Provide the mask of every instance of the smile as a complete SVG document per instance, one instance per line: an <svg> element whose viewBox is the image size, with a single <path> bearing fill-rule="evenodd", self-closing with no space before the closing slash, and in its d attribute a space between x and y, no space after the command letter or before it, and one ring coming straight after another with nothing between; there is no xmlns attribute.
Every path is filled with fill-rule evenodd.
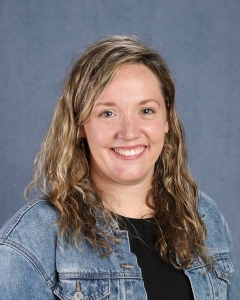
<svg viewBox="0 0 240 300"><path fill-rule="evenodd" d="M128 149L117 148L113 148L113 152L114 151L119 154L125 156L129 157L130 156L134 156L138 155L144 151L145 147L137 147L139 148L132 149L126 150Z"/></svg>

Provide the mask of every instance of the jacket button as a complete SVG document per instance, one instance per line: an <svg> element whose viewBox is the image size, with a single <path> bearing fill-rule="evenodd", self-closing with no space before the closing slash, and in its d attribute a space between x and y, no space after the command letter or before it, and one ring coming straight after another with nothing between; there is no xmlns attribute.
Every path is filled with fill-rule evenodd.
<svg viewBox="0 0 240 300"><path fill-rule="evenodd" d="M83 299L83 295L81 291L80 290L81 287L80 282L76 282L76 292L75 292L73 297L74 299L75 300L82 300Z"/></svg>
<svg viewBox="0 0 240 300"><path fill-rule="evenodd" d="M75 300L82 300L83 298L83 294L80 292L75 292L73 297L74 299Z"/></svg>

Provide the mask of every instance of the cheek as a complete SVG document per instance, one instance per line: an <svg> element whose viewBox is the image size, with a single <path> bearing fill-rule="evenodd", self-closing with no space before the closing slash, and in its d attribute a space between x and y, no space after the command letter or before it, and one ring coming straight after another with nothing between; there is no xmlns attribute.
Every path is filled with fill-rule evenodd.
<svg viewBox="0 0 240 300"><path fill-rule="evenodd" d="M85 136L87 140L90 147L92 146L90 145L97 147L102 146L106 146L110 144L112 140L115 136L117 131L117 126L113 124L103 124L101 121L96 124L92 122L93 123L85 125Z"/></svg>
<svg viewBox="0 0 240 300"><path fill-rule="evenodd" d="M147 132L149 137L154 141L158 141L159 142L164 139L167 127L166 123L164 122L159 121L148 125L151 125L145 128L145 132Z"/></svg>
<svg viewBox="0 0 240 300"><path fill-rule="evenodd" d="M96 126L95 126L93 122L88 122L88 124L84 126L86 140L87 140L89 147L94 149L100 142L101 144L101 136L99 128Z"/></svg>

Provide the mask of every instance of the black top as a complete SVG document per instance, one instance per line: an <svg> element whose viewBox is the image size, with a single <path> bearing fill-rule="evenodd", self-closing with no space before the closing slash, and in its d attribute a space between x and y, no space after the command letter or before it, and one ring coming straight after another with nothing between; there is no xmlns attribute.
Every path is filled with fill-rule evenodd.
<svg viewBox="0 0 240 300"><path fill-rule="evenodd" d="M155 218L143 219L137 219L122 217L120 217L119 225L121 229L128 230L129 234L131 252L135 254L139 265L142 271L143 280L148 297L148 300L177 300L175 299L193 300L193 294L189 280L182 270L175 269L171 264L164 261L158 256L154 248L156 242L155 225L156 227Z"/></svg>

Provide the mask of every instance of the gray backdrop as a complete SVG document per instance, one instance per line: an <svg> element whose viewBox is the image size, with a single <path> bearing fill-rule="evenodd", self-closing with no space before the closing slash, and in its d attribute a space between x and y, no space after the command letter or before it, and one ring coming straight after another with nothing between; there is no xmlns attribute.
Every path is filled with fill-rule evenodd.
<svg viewBox="0 0 240 300"><path fill-rule="evenodd" d="M203 0L199 1L189 0L145 0L141 1L131 0L77 0L43 0L39 1L27 0L0 0L0 96L1 101L0 138L0 165L1 169L0 182L0 226L4 223L14 212L24 204L23 190L31 178L31 166L50 121L53 109L61 90L62 81L72 62L85 47L100 37L112 34L137 35L158 49L165 57L176 80L178 109L185 127L189 153L189 163L202 189L215 200L228 221L233 237L238 264L240 267L240 246L239 231L240 211L239 196L240 192L239 171L240 125L239 120L240 106L239 102L240 88L239 80L240 70L240 0Z"/></svg>

